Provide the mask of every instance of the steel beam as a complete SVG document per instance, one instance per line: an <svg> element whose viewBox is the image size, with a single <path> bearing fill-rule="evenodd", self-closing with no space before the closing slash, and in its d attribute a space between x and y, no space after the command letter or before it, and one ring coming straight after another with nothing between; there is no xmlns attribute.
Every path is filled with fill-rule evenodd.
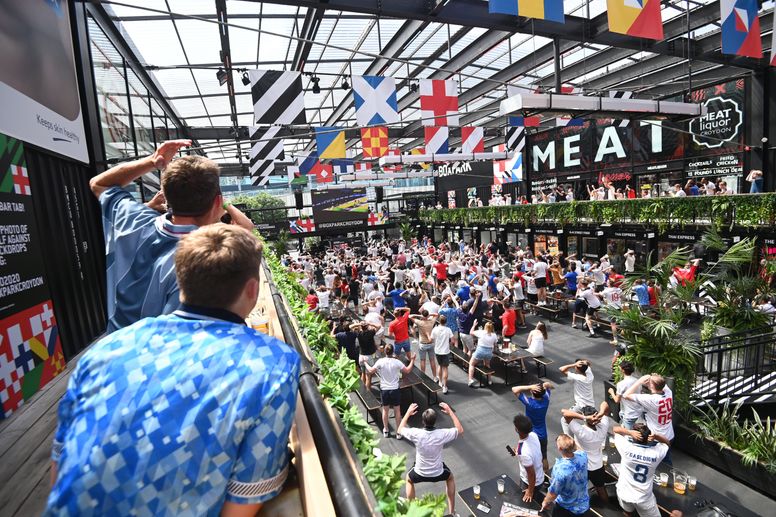
<svg viewBox="0 0 776 517"><path fill-rule="evenodd" d="M221 126L217 127L211 127L203 126L189 128L190 132L199 140L232 140L235 138L232 127ZM310 133L315 129L311 126L307 128L302 128L298 127L293 129L286 127L281 128L277 136L287 140L311 139ZM390 139L405 138L423 138L423 128L408 132L406 128L397 128L388 128L388 135ZM346 138L351 139L360 138L360 129L345 129ZM495 136L497 132L495 128L486 130L486 136ZM248 128L244 126L238 127L238 134L247 134Z"/></svg>
<svg viewBox="0 0 776 517"><path fill-rule="evenodd" d="M299 42L296 48L291 70L295 71L299 71L303 70L312 47L312 41L315 41L325 10L323 6L316 9L308 9L306 13L302 28L299 34L300 37L311 41ZM325 5L326 0L322 0Z"/></svg>
<svg viewBox="0 0 776 517"><path fill-rule="evenodd" d="M489 14L487 2L480 0L458 0L445 4L433 17L424 10L424 1L412 0L329 0L327 7L335 10L368 14L385 17L403 18L506 31L579 42L587 42L622 48L629 48L635 51L645 51L680 58L688 58L688 45L676 45L669 41L652 41L609 32L607 14L603 13L591 20L582 17L566 15L564 25L544 20L529 19L507 15ZM701 60L751 69L762 69L767 67L767 60L726 56L719 53L702 53L692 42L689 49L689 56L694 60ZM321 0L267 0L272 3L313 8L322 5Z"/></svg>

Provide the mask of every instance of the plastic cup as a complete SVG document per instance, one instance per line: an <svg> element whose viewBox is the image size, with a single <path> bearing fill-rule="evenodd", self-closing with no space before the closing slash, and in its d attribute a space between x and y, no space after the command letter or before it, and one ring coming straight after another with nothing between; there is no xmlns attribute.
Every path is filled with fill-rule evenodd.
<svg viewBox="0 0 776 517"><path fill-rule="evenodd" d="M615 443L614 436L609 436L608 440L610 449L611 448L615 448Z"/></svg>
<svg viewBox="0 0 776 517"><path fill-rule="evenodd" d="M696 489L697 482L697 478L693 476L689 476L687 477L687 481L688 489L691 491L695 491Z"/></svg>
<svg viewBox="0 0 776 517"><path fill-rule="evenodd" d="M673 486L674 492L680 495L685 495L687 488L687 475L680 471L672 471L673 477Z"/></svg>
<svg viewBox="0 0 776 517"><path fill-rule="evenodd" d="M503 494L505 490L505 483L504 479L498 479L497 482L497 489L499 494Z"/></svg>
<svg viewBox="0 0 776 517"><path fill-rule="evenodd" d="M479 500L480 498L480 485L475 485L473 488L473 495L475 500Z"/></svg>
<svg viewBox="0 0 776 517"><path fill-rule="evenodd" d="M603 464L604 466L608 465L608 454L604 453L603 455L602 453L602 458Z"/></svg>
<svg viewBox="0 0 776 517"><path fill-rule="evenodd" d="M267 334L269 330L269 318L265 316L252 316L250 322L253 329L263 333Z"/></svg>
<svg viewBox="0 0 776 517"><path fill-rule="evenodd" d="M659 476L659 486L663 487L667 487L668 483L669 477L668 473L660 473Z"/></svg>

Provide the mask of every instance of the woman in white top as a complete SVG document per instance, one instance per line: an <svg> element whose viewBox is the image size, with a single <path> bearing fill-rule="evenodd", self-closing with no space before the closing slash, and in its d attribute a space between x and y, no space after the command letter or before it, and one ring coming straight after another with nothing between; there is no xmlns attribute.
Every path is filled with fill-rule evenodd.
<svg viewBox="0 0 776 517"><path fill-rule="evenodd" d="M543 322L538 322L534 330L529 333L527 339L527 344L528 346L527 351L533 356L544 356L544 347L548 337L546 327ZM525 366L525 360L521 358L522 370L523 374L528 372Z"/></svg>
<svg viewBox="0 0 776 517"><path fill-rule="evenodd" d="M494 348L499 338L498 334L495 333L493 322L487 322L484 327L484 330L477 330L470 333L478 338L476 349L470 360L468 375L468 386L473 387L475 383L474 374L476 365L482 362L488 368L490 368L490 363L493 353ZM488 375L487 384L490 385L490 375ZM476 320L473 327L476 327Z"/></svg>

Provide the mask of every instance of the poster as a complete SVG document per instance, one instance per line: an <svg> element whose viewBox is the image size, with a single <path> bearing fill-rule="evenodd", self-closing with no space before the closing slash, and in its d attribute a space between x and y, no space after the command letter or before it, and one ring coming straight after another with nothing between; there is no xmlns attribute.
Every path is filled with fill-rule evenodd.
<svg viewBox="0 0 776 517"><path fill-rule="evenodd" d="M367 194L365 188L358 188L332 189L324 191L312 191L313 218L315 222L316 231L345 232L355 229L361 229L366 226L369 211Z"/></svg>
<svg viewBox="0 0 776 517"><path fill-rule="evenodd" d="M0 134L0 419L4 419L65 368L65 363L52 303L45 278L41 246L33 211L33 193L26 168L23 145L20 141Z"/></svg>
<svg viewBox="0 0 776 517"><path fill-rule="evenodd" d="M456 208L456 194L454 190L448 190L447 196L448 200L447 204L448 208L452 209Z"/></svg>
<svg viewBox="0 0 776 517"><path fill-rule="evenodd" d="M0 54L0 113L0 131L6 134L83 162L88 162L88 152L77 81L68 7L66 0L5 0L2 9L3 23L0 23L0 38L3 42L3 50Z"/></svg>

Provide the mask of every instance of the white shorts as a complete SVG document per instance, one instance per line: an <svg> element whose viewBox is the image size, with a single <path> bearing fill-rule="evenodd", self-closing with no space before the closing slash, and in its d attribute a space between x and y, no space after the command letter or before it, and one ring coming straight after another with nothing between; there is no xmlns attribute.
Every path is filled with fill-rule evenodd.
<svg viewBox="0 0 776 517"><path fill-rule="evenodd" d="M654 494L651 494L649 499L640 503L632 503L623 501L618 495L620 507L625 511L629 513L637 512L640 517L659 517L661 516Z"/></svg>

